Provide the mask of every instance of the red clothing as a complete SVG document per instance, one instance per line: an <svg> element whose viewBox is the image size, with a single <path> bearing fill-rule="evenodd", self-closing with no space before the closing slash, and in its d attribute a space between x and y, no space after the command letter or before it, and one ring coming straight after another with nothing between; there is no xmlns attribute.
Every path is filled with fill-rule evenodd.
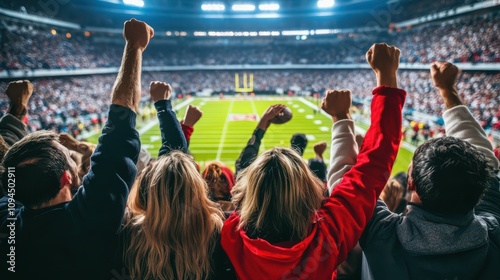
<svg viewBox="0 0 500 280"><path fill-rule="evenodd" d="M390 175L397 153L401 139L402 109L406 94L403 90L385 87L378 87L373 92L374 96L371 107L371 126L367 132L356 164L345 174L341 183L335 187L330 197L326 199L313 219L310 233L305 239L294 245L288 246L279 246L271 244L264 239L250 239L243 230L238 230L239 215L235 212L226 220L222 232L221 243L233 265L239 279L312 279L316 280L331 279L336 267L346 259L348 253L356 244L373 213L377 198L384 187Z"/></svg>
<svg viewBox="0 0 500 280"><path fill-rule="evenodd" d="M184 134L187 142L189 142L191 136L194 131L194 127L186 126L188 125L181 124L181 127Z"/></svg>

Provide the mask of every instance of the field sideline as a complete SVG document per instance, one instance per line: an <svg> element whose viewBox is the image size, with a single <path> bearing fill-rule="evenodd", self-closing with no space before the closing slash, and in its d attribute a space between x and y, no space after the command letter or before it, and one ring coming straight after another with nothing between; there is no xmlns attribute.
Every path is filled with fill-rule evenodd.
<svg viewBox="0 0 500 280"><path fill-rule="evenodd" d="M200 121L196 124L189 148L202 169L207 161L220 160L234 170L235 161L245 146L257 124L260 115L272 104L282 103L288 106L293 112L293 118L290 122L280 125L271 125L267 131L262 142L260 152L274 146L289 146L292 135L299 132L306 134L309 141L304 156L306 160L314 157L313 144L322 141L330 142L331 119L323 113L314 113L315 104L310 100L294 97L290 98L262 97L252 98L231 98L222 100L210 98L199 98L189 99L177 105L178 117L182 119L187 103L200 107L204 114ZM155 157L161 145L160 134L156 119L138 128L141 138L142 145ZM393 175L401 170L406 172L413 154L412 147L400 149L393 171ZM368 126L364 124L357 124L357 132L363 133ZM87 139L92 142L97 142L98 134ZM327 162L330 155L329 146L324 156Z"/></svg>

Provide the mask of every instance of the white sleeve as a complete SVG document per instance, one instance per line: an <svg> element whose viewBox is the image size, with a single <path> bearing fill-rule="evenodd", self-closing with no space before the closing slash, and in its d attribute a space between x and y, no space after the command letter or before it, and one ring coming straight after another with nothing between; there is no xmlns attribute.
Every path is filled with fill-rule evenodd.
<svg viewBox="0 0 500 280"><path fill-rule="evenodd" d="M495 157L492 145L488 139L485 132L479 123L474 118L466 106L460 105L447 110L443 113L443 117L445 124L445 128L447 136L451 136L468 142L485 154L490 164L494 169L498 169L499 165L498 159Z"/></svg>
<svg viewBox="0 0 500 280"><path fill-rule="evenodd" d="M334 123L332 127L332 136L330 158L330 167L327 174L328 190L330 195L334 187L340 183L344 174L355 164L359 150L355 138L354 122L351 120L341 120Z"/></svg>

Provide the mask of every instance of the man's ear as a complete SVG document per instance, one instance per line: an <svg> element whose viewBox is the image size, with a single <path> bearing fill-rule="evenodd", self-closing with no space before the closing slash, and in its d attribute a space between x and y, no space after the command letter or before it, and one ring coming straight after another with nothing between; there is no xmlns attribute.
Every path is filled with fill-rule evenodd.
<svg viewBox="0 0 500 280"><path fill-rule="evenodd" d="M64 188L65 186L70 185L72 184L72 180L73 180L71 175L69 171L67 170L65 171L64 171L61 177L60 182L60 189Z"/></svg>
<svg viewBox="0 0 500 280"><path fill-rule="evenodd" d="M407 181L408 187L407 185L408 189L408 190L412 191L416 191L416 188L415 188L413 179L409 173L408 176L408 183Z"/></svg>

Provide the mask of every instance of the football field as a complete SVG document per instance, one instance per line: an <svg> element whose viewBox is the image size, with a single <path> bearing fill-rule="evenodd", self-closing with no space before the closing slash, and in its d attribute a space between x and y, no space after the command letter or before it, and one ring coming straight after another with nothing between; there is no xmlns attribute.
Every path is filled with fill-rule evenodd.
<svg viewBox="0 0 500 280"><path fill-rule="evenodd" d="M330 144L332 120L324 113L313 113L318 104L314 100L297 97L288 98L264 97L242 98L225 99L213 98L200 98L188 99L176 105L178 119L183 118L185 109L188 104L200 107L203 112L203 116L195 126L194 132L191 138L189 149L203 170L206 163L215 160L221 161L234 170L234 163L250 138L263 112L271 105L279 103L287 105L293 111L293 117L290 122L279 125L271 124L264 136L260 149L260 152L275 146L290 146L290 139L294 133L305 133L308 139L308 143L304 156L306 160L314 157L313 145L320 141L325 141ZM142 144L150 153L155 158L161 145L160 131L156 120L152 120L138 128ZM393 174L402 171L407 171L412 155L411 149L401 148L393 170ZM357 127L357 132L363 134L368 125L360 123ZM323 157L328 162L330 154L329 145ZM96 143L97 135L88 140Z"/></svg>

